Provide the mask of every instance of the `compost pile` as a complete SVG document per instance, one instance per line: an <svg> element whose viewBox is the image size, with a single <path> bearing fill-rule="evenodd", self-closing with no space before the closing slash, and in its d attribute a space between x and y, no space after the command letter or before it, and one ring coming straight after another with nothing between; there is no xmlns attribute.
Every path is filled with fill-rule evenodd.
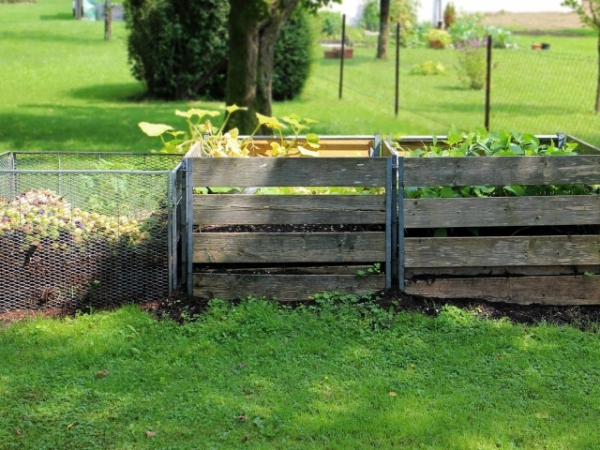
<svg viewBox="0 0 600 450"><path fill-rule="evenodd" d="M162 280L167 278L163 274L167 269L167 244L160 232L166 228L166 214L156 212L141 220L125 216L115 217L85 210L72 205L55 192L44 189L33 189L10 199L0 199L0 271L3 287L0 293L0 309L50 307L85 304L106 304L134 298L139 301L152 292L168 292Z"/></svg>

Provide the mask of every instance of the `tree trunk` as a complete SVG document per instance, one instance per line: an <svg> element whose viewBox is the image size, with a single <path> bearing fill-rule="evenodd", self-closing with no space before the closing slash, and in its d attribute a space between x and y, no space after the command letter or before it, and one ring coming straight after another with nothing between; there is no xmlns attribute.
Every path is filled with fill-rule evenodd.
<svg viewBox="0 0 600 450"><path fill-rule="evenodd" d="M390 0L380 0L380 25L378 41L377 55L377 59L387 59L387 51L389 42L390 28Z"/></svg>
<svg viewBox="0 0 600 450"><path fill-rule="evenodd" d="M274 54L274 47L281 29L283 25L299 2L299 0L283 0L283 5L281 9L274 7L269 20L262 24L260 32L259 45L259 59L257 69L256 110L262 114L268 116L272 116L272 81ZM260 132L264 134L272 133L272 130L264 129Z"/></svg>
<svg viewBox="0 0 600 450"><path fill-rule="evenodd" d="M239 111L232 115L229 126L238 128L241 134L250 134L255 128L257 123L256 112L269 116L272 114L271 110L272 76L274 52L274 44L284 23L301 0L277 0L269 4L263 0L229 0L230 4L229 27L229 59L226 90L226 105L234 104L247 107L249 111ZM269 134L272 130L260 130Z"/></svg>
<svg viewBox="0 0 600 450"><path fill-rule="evenodd" d="M259 46L259 31L261 12L255 1L241 0L229 0L230 4L229 25L229 58L226 87L226 104L231 105L235 104L241 107L247 107L249 111L238 111L232 115L229 124L230 128L237 127L242 134L248 134L252 132L257 122L255 115L256 109L256 80Z"/></svg>
<svg viewBox="0 0 600 450"><path fill-rule="evenodd" d="M105 10L104 8L105 16L105 31L104 38L105 40L109 40L111 39L111 35L112 13L112 8L110 0L105 0Z"/></svg>

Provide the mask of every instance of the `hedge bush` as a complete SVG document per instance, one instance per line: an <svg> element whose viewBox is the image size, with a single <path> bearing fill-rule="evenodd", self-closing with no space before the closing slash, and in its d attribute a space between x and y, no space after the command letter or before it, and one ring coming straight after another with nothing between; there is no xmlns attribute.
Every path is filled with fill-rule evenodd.
<svg viewBox="0 0 600 450"><path fill-rule="evenodd" d="M145 84L148 96L169 100L199 98L224 100L227 68L227 45L228 40L227 21L229 2L221 0L124 0L128 32L128 55L134 77ZM298 8L284 26L275 48L273 83L273 100L291 99L299 94L309 75L312 42L309 23L305 11Z"/></svg>
<svg viewBox="0 0 600 450"><path fill-rule="evenodd" d="M283 26L275 46L272 86L272 96L275 101L291 100L298 96L301 92L310 74L313 53L312 48L313 37L307 11L301 8L297 8Z"/></svg>
<svg viewBox="0 0 600 450"><path fill-rule="evenodd" d="M128 55L134 78L146 84L148 96L171 100L201 97L216 97L223 96L225 81L223 69L226 65L227 43L228 35L226 27L228 8L228 2L221 0L125 0L124 4L129 32L128 41Z"/></svg>

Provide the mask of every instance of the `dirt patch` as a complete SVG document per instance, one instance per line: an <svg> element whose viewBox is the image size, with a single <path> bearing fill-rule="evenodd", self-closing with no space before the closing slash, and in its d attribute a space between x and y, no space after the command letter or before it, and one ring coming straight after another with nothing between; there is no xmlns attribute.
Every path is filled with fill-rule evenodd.
<svg viewBox="0 0 600 450"><path fill-rule="evenodd" d="M522 13L504 12L486 13L482 24L488 25L513 28L526 31L554 31L568 29L576 29L584 27L576 13L551 12L529 13Z"/></svg>
<svg viewBox="0 0 600 450"><path fill-rule="evenodd" d="M414 312L434 317L440 313L444 305L451 305L471 312L482 319L509 320L514 324L531 325L543 322L560 326L569 325L585 331L600 332L600 306L570 306L520 305L505 303L492 303L474 299L454 300L431 299L411 296L392 289L392 290L377 292L380 306L387 310L392 304L397 312ZM191 296L181 292L175 292L172 296L159 301L140 304L141 309L153 314L160 319L170 319L183 324L205 313L208 306L209 299ZM77 311L60 308L40 310L17 310L0 313L0 326L23 320L30 320L36 317L74 317ZM295 302L288 302L292 306L313 304L308 300L299 300ZM104 308L94 308L95 312L102 310L114 310L119 306L111 305ZM91 311L80 311L78 313L87 313Z"/></svg>
<svg viewBox="0 0 600 450"><path fill-rule="evenodd" d="M460 300L448 300L430 299L410 296L393 289L377 293L380 306L387 310L392 304L397 312L415 312L430 316L437 316L444 305L452 305L471 312L482 319L508 320L516 324L531 325L543 322L560 326L570 325L582 330L597 332L600 327L600 306L572 306L520 305L504 303L494 303L470 299ZM194 319L194 316L203 314L207 309L209 300L180 293L176 293L169 298L152 305L151 310L160 318L169 318L181 323ZM296 302L287 303L293 306L312 304L307 300L300 300Z"/></svg>

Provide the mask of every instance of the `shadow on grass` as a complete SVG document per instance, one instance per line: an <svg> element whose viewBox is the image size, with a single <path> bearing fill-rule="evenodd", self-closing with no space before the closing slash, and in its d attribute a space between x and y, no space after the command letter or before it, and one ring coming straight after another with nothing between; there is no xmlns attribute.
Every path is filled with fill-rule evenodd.
<svg viewBox="0 0 600 450"><path fill-rule="evenodd" d="M50 21L61 20L59 21L68 20L75 20L72 13L56 13L58 14L50 15L40 15L40 20L43 21Z"/></svg>
<svg viewBox="0 0 600 450"><path fill-rule="evenodd" d="M174 127L179 124L173 113L174 107L168 104L147 106L143 103L113 107L91 106L25 105L17 110L0 113L0 146L10 150L96 150L119 151L147 151L160 148L160 141L146 136L139 128L137 124L142 121L158 123L171 123Z"/></svg>
<svg viewBox="0 0 600 450"><path fill-rule="evenodd" d="M103 38L103 34L95 30L91 30L84 34L81 30L76 28L78 24L74 22L74 28L72 34L49 33L37 30L17 31L0 31L0 41L12 42L17 41L23 42L26 41L31 41L50 46L55 43L67 44L70 46L83 46L88 47L96 45L106 46L106 42Z"/></svg>
<svg viewBox="0 0 600 450"><path fill-rule="evenodd" d="M77 99L106 101L111 102L139 102L143 100L145 94L144 89L141 83L133 82L128 83L108 84L103 84L83 87L79 89L75 89L69 92L72 97Z"/></svg>

